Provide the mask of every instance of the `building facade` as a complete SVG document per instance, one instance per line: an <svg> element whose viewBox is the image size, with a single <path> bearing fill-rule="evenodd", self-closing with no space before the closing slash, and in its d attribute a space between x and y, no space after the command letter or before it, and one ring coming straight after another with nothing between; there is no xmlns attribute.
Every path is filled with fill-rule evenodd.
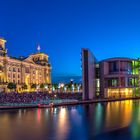
<svg viewBox="0 0 140 140"><path fill-rule="evenodd" d="M83 86L83 91L82 98L85 100L87 100L95 98L96 94L95 79L96 78L95 73L95 67L96 59L92 53L87 49L82 49L82 66L83 72L82 70L83 74L82 72Z"/></svg>
<svg viewBox="0 0 140 140"><path fill-rule="evenodd" d="M111 97L132 97L138 94L139 82L139 60L127 58L109 58L111 59L107 59L100 62L100 94L104 97L106 98Z"/></svg>
<svg viewBox="0 0 140 140"><path fill-rule="evenodd" d="M25 58L26 57L14 58L15 57L10 57L7 55L7 51L5 46L6 40L5 40L2 38L0 38L0 90L6 90L7 84L10 82L15 83L17 86L17 90L21 90L21 86L24 84L26 84L28 88L29 89L30 89L32 84L40 85L41 84L51 84L51 66L49 63L48 59L48 55L44 53L39 52L39 49L37 53L32 54Z"/></svg>
<svg viewBox="0 0 140 140"><path fill-rule="evenodd" d="M110 98L116 98L131 97L140 96L140 60L138 59L123 58L118 57L120 58L110 58L99 62L95 61L97 62L91 65L96 68L91 71L96 75L93 78L92 75L85 75L85 70L82 66L82 73L83 77L88 77L92 78L92 83L90 82L91 80L83 78L83 88L84 86L86 87L88 83L93 84L92 88L93 88L90 93L91 94L95 95L92 99L95 97ZM82 65L84 65L84 67L89 67L91 64L92 63L84 62L82 59ZM82 57L84 57L84 54L82 54ZM85 99L89 99L87 98L82 98ZM96 91L96 93L94 92L92 91ZM85 95L88 96L88 94Z"/></svg>

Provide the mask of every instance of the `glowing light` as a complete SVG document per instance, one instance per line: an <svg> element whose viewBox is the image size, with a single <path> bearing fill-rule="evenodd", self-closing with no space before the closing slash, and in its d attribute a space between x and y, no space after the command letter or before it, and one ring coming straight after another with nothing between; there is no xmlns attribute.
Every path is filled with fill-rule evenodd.
<svg viewBox="0 0 140 140"><path fill-rule="evenodd" d="M65 108L61 108L60 113L61 119L63 119L65 117L66 113L66 109Z"/></svg>
<svg viewBox="0 0 140 140"><path fill-rule="evenodd" d="M72 90L74 93L75 88L73 84L72 85Z"/></svg>
<svg viewBox="0 0 140 140"><path fill-rule="evenodd" d="M64 87L64 83L61 83L60 86L62 89Z"/></svg>
<svg viewBox="0 0 140 140"><path fill-rule="evenodd" d="M80 89L81 85L80 84L77 88L77 89L79 93Z"/></svg>
<svg viewBox="0 0 140 140"><path fill-rule="evenodd" d="M132 97L133 95L133 89L131 88L120 88L122 89L117 88L115 89L108 89L107 92L107 96L110 97Z"/></svg>
<svg viewBox="0 0 140 140"><path fill-rule="evenodd" d="M48 85L47 86L46 84L45 89L48 90Z"/></svg>
<svg viewBox="0 0 140 140"><path fill-rule="evenodd" d="M55 91L54 85L52 88L53 91Z"/></svg>
<svg viewBox="0 0 140 140"><path fill-rule="evenodd" d="M40 46L39 44L37 48L38 52L40 52L40 48L41 50Z"/></svg>
<svg viewBox="0 0 140 140"><path fill-rule="evenodd" d="M41 119L41 109L38 109L37 112L37 119L39 123Z"/></svg>
<svg viewBox="0 0 140 140"><path fill-rule="evenodd" d="M64 91L66 92L67 91L67 87L64 87Z"/></svg>
<svg viewBox="0 0 140 140"><path fill-rule="evenodd" d="M38 90L39 88L39 84L36 89Z"/></svg>

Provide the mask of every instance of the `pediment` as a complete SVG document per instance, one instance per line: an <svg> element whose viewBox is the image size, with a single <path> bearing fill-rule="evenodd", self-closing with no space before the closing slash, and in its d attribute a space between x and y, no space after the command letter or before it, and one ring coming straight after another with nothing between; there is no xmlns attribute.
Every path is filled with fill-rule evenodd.
<svg viewBox="0 0 140 140"><path fill-rule="evenodd" d="M29 57L25 59L22 61L30 63L35 64L31 57Z"/></svg>

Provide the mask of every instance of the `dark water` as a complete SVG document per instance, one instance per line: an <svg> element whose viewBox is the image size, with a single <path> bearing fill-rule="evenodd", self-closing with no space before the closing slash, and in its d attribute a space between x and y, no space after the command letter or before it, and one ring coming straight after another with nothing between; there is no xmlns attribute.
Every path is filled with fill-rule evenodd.
<svg viewBox="0 0 140 140"><path fill-rule="evenodd" d="M129 139L136 140L140 140L140 100L136 100L134 101L126 101L106 103L101 103L86 105L71 106L67 107L62 107L46 109L33 109L11 110L6 110L0 111L0 140L91 140L89 139L98 140L126 140L124 139L131 140Z"/></svg>

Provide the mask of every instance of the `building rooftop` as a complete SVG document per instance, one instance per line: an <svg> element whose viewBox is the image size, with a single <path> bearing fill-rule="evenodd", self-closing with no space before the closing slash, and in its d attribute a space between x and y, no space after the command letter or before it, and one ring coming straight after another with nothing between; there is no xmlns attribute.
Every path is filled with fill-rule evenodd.
<svg viewBox="0 0 140 140"><path fill-rule="evenodd" d="M125 57L110 57L112 58L108 58L100 61L101 62L106 61L110 61L113 60L111 61L119 59L120 60L139 60L137 59Z"/></svg>

